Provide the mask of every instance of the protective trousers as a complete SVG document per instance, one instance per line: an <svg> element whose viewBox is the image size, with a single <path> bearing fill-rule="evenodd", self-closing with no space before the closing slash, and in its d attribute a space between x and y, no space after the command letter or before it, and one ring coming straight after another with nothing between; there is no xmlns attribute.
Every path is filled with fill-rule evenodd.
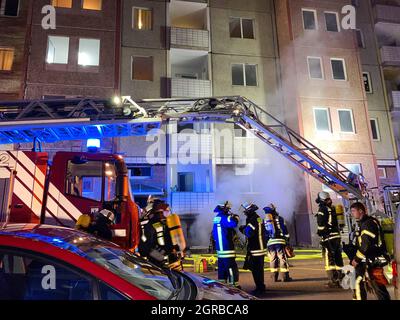
<svg viewBox="0 0 400 320"><path fill-rule="evenodd" d="M365 262L358 264L356 268L355 267L356 279L355 288L353 296L353 300L367 300L367 294L366 283L365 279L367 270ZM372 280L369 283L378 300L391 300L390 295L386 287L387 286L377 284L376 282Z"/></svg>
<svg viewBox="0 0 400 320"><path fill-rule="evenodd" d="M262 256L251 256L250 259L250 268L252 272L253 278L256 286L256 290L260 291L264 291L265 290L264 277L264 255L260 255Z"/></svg>
<svg viewBox="0 0 400 320"><path fill-rule="evenodd" d="M278 244L274 245L268 246L269 255L270 259L270 269L272 273L285 273L289 272L289 266L285 252L284 247L285 246L281 244Z"/></svg>
<svg viewBox="0 0 400 320"><path fill-rule="evenodd" d="M325 264L325 269L328 275L329 281L336 282L340 280L341 270L344 265L343 261L342 254L340 239L334 239L322 241L322 254Z"/></svg>
<svg viewBox="0 0 400 320"><path fill-rule="evenodd" d="M239 273L237 264L236 263L235 258L218 258L218 278L219 280L232 285L234 286L238 286L239 277Z"/></svg>

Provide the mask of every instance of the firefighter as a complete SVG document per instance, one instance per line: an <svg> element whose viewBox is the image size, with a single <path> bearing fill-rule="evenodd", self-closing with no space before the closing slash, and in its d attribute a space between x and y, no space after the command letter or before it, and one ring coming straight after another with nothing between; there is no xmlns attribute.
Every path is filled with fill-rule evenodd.
<svg viewBox="0 0 400 320"><path fill-rule="evenodd" d="M252 293L255 295L259 295L264 293L266 289L264 282L264 258L267 253L266 244L266 233L263 221L257 213L258 207L254 204L245 203L241 205L244 210L244 214L246 215L246 225L241 226L239 230L245 235L248 240L247 254L244 269L248 269L252 271L252 273L256 288Z"/></svg>
<svg viewBox="0 0 400 320"><path fill-rule="evenodd" d="M166 215L170 213L169 209L169 205L162 200L151 198L148 202L144 216L141 220L141 236L139 246L139 254L159 266L166 267L179 271L183 270L181 256L179 255L180 249L175 245L173 243L166 219Z"/></svg>
<svg viewBox="0 0 400 320"><path fill-rule="evenodd" d="M351 263L355 269L356 277L356 281L354 293L354 299L359 300L367 300L366 280L367 276L370 280L369 283L379 300L390 300L390 295L386 287L387 281L384 275L383 267L390 263L390 258L387 252L382 227L377 219L368 215L365 206L361 203L355 203L350 206L352 216L359 222L359 228L356 234L356 254Z"/></svg>
<svg viewBox="0 0 400 320"><path fill-rule="evenodd" d="M99 211L94 220L89 226L87 229L87 232L105 240L111 241L113 236L112 230L112 226L114 223L115 217L113 212L107 209L101 209L103 210Z"/></svg>
<svg viewBox="0 0 400 320"><path fill-rule="evenodd" d="M213 225L212 236L215 242L215 247L217 252L218 262L218 277L219 281L227 283L233 286L239 287L238 283L239 279L239 273L235 258L236 258L236 254L233 240L235 233L235 228L237 227L240 220L239 216L231 213L231 204L227 201L217 205L214 211L217 215L213 218Z"/></svg>
<svg viewBox="0 0 400 320"><path fill-rule="evenodd" d="M289 275L289 266L287 257L285 252L285 248L289 243L290 238L289 233L284 220L278 213L275 206L272 204L263 208L266 215L265 218L265 226L267 234L267 243L268 251L270 259L270 268L275 282L278 282L279 274L280 272L284 282L292 281L292 279Z"/></svg>
<svg viewBox="0 0 400 320"><path fill-rule="evenodd" d="M343 262L341 244L341 236L335 209L332 205L332 201L328 192L320 192L316 201L319 206L319 210L317 214L317 219L318 229L317 233L321 238L322 253L325 264L325 269L327 273L329 281L326 285L331 288L340 288L340 282L343 276L342 275Z"/></svg>
<svg viewBox="0 0 400 320"><path fill-rule="evenodd" d="M86 232L88 232L90 226L92 221L92 219L90 215L86 213L83 213L78 219L75 225L75 229Z"/></svg>

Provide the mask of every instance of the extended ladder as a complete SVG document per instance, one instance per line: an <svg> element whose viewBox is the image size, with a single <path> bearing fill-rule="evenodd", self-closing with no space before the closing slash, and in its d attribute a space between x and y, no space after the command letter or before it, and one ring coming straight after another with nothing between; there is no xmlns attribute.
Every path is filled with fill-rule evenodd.
<svg viewBox="0 0 400 320"><path fill-rule="evenodd" d="M158 99L133 101L127 96L117 104L109 100L85 99L36 100L28 101L0 102L0 144L31 142L36 138L44 142L53 142L63 140L73 140L93 138L132 136L137 135L147 135L151 130L160 128L163 123L172 120L180 122L234 122L257 137L306 172L336 192L345 199L355 198L361 200L365 199L366 187L363 177L352 172L344 166L270 114L246 98L238 96L230 97L191 99Z"/></svg>

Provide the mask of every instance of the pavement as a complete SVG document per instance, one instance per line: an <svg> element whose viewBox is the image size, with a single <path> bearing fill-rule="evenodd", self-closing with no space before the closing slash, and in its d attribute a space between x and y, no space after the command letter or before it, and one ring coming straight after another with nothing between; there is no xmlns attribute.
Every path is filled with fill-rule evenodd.
<svg viewBox="0 0 400 320"><path fill-rule="evenodd" d="M294 281L288 283L280 282L276 283L272 281L271 275L268 269L268 263L266 263L265 282L267 289L266 293L258 298L269 300L352 300L353 294L351 290L337 289L331 289L326 287L327 279L322 259L317 252L309 252L309 256L304 256L300 255L294 259L290 259L290 274ZM240 275L239 283L244 291L251 292L254 288L254 283L251 273L247 271L241 270ZM203 275L213 279L217 279L217 271L201 273ZM377 300L373 294L369 294L368 300ZM393 297L393 289L389 287L389 291ZM184 268L188 271L192 271L194 268ZM238 264L241 268L241 263L239 260Z"/></svg>

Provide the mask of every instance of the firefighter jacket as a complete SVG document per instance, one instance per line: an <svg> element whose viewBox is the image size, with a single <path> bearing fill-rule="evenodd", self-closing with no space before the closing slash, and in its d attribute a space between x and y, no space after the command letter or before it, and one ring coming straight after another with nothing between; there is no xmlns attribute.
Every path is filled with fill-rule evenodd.
<svg viewBox="0 0 400 320"><path fill-rule="evenodd" d="M356 244L357 250L355 258L354 258L356 262L367 262L368 264L375 263L379 263L379 259L383 264L390 261L387 252L382 229L378 220L373 217L365 215L359 222L359 229L356 236Z"/></svg>
<svg viewBox="0 0 400 320"><path fill-rule="evenodd" d="M277 214L267 214L264 220L266 232L267 242L267 246L278 245L286 245L289 241L290 237L285 221L282 217Z"/></svg>
<svg viewBox="0 0 400 320"><path fill-rule="evenodd" d="M219 212L215 217L213 221L213 228L212 235L215 241L215 245L217 253L218 258L232 258L236 257L234 243L235 229L239 222L239 217L235 215Z"/></svg>
<svg viewBox="0 0 400 320"><path fill-rule="evenodd" d="M318 213L317 214L317 219L318 229L317 234L321 237L323 242L335 239L340 239L341 237L337 218L335 208L328 206L324 204L320 204Z"/></svg>
<svg viewBox="0 0 400 320"><path fill-rule="evenodd" d="M141 236L139 246L139 254L158 264L168 264L173 262L177 260L175 247L173 245L169 230L166 224L166 220L159 216L160 215L156 215L149 219L145 219L141 221Z"/></svg>
<svg viewBox="0 0 400 320"><path fill-rule="evenodd" d="M248 250L252 256L262 256L267 254L266 243L266 232L263 220L259 216L256 212L249 214L246 220L246 225L241 228L242 233L248 238Z"/></svg>

